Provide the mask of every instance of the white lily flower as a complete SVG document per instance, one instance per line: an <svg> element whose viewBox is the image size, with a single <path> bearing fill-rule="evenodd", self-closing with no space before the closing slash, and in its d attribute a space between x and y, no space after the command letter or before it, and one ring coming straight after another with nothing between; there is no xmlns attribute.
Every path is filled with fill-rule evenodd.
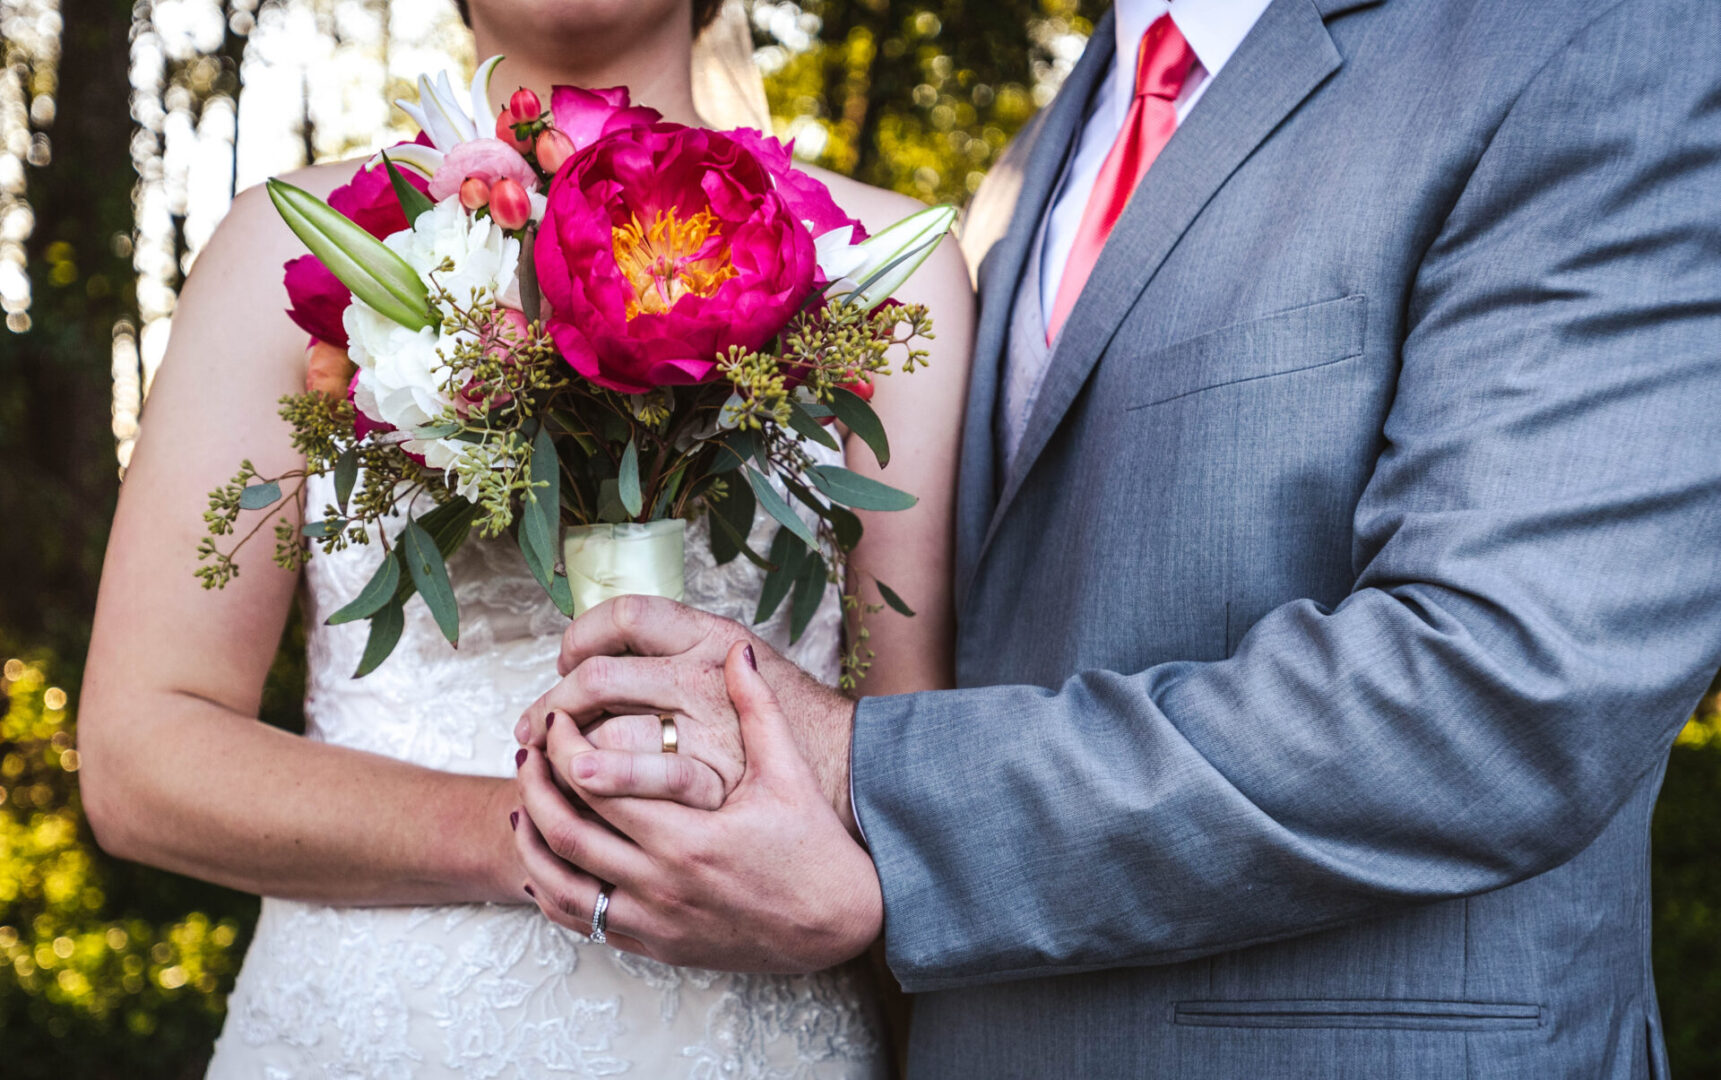
<svg viewBox="0 0 1721 1080"><path fill-rule="evenodd" d="M434 144L429 147L418 145L396 147L389 152L390 159L398 165L411 167L428 177L433 175L447 153L460 143L492 135L496 116L489 103L488 88L493 72L504 56L496 55L480 64L469 86L470 111L456 93L446 72L439 73L434 82L427 76L419 77L419 101L416 105L399 99L394 103L418 124ZM369 163L374 166L382 161L380 153Z"/></svg>
<svg viewBox="0 0 1721 1080"><path fill-rule="evenodd" d="M849 227L841 227L814 239L818 264L830 283L826 294L834 302L856 304L869 312L887 299L919 268L954 224L957 208L942 204L915 213L857 245L848 243Z"/></svg>

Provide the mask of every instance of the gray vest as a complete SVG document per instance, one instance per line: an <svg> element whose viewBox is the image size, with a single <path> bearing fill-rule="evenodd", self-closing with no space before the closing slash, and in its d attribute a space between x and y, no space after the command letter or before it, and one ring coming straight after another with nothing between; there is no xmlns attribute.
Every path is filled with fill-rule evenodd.
<svg viewBox="0 0 1721 1080"><path fill-rule="evenodd" d="M1043 220L1027 261L1014 299L1004 358L1002 389L994 422L996 445L1002 467L999 472L1000 483L1010 474L1030 416L1049 367L1052 349L1046 338L1046 326L1041 299L1042 258L1046 228Z"/></svg>

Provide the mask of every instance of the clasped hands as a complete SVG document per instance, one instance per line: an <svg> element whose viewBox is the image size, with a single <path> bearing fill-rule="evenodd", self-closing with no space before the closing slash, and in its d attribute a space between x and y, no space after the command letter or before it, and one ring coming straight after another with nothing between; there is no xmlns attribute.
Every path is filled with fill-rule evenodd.
<svg viewBox="0 0 1721 1080"><path fill-rule="evenodd" d="M737 971L811 972L863 953L882 928L883 904L876 870L859 842L848 795L848 758L855 703L807 675L740 625L667 600L632 596L606 602L573 622L565 632L558 662L559 683L530 707L516 728L521 805L510 817L527 876L522 889L553 922L588 934L600 889L608 886L607 939L611 945L674 965ZM662 715L674 715L678 752L664 753Z"/></svg>

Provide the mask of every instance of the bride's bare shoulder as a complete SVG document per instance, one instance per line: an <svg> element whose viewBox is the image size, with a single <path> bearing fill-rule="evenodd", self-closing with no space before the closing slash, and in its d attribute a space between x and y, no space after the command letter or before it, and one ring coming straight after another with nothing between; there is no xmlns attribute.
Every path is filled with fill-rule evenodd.
<svg viewBox="0 0 1721 1080"><path fill-rule="evenodd" d="M217 244L223 239L242 242L245 247L262 254L262 248L295 247L302 253L302 247L284 224L272 205L264 185L260 183L239 191L217 232ZM280 179L322 198L350 179L364 163L363 159L350 160L309 166L281 175Z"/></svg>

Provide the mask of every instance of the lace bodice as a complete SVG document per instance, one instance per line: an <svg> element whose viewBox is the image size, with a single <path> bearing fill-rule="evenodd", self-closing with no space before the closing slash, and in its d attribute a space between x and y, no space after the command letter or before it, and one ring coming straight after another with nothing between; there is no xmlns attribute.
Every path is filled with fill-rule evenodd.
<svg viewBox="0 0 1721 1080"><path fill-rule="evenodd" d="M857 974L845 969L806 977L739 975L673 968L598 945L550 923L531 907L338 908L267 898L208 1075L218 1078L500 1078L557 1077L819 1078L883 1076L884 1057L874 1010ZM420 599L409 601L404 633L392 657L363 680L352 679L368 633L364 624L324 626L327 615L358 593L383 555L377 544L311 558L304 577L309 679L305 708L308 736L442 770L503 777L513 770L513 725L522 711L556 680L555 661L566 620L546 598L511 543L472 540L448 562L463 627L458 651L445 642ZM749 622L763 578L745 558L715 566L704 521L696 521L687 536L687 603ZM798 644L788 645L787 604L758 632L802 667L834 683L840 658L841 610L833 588ZM766 549L775 526L761 515L752 534L756 550ZM313 480L309 504L323 506L333 496L326 481Z"/></svg>

